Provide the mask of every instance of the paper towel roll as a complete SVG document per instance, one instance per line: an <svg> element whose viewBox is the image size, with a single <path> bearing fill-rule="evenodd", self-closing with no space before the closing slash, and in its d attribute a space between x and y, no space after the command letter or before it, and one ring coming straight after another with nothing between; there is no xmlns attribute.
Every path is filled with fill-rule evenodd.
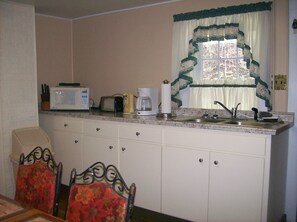
<svg viewBox="0 0 297 222"><path fill-rule="evenodd" d="M161 113L165 113L167 114L171 113L171 84L169 83L163 83L161 87L162 100L161 101Z"/></svg>

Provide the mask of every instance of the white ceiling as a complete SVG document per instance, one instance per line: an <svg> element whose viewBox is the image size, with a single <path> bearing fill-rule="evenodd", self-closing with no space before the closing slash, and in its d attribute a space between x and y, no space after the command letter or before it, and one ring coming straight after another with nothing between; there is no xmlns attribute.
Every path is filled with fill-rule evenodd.
<svg viewBox="0 0 297 222"><path fill-rule="evenodd" d="M8 0L10 1L27 4L34 5L36 13L45 15L59 17L69 19L75 19L88 16L99 14L103 14L118 11L126 10L134 8L144 7L153 5L174 2L181 0Z"/></svg>

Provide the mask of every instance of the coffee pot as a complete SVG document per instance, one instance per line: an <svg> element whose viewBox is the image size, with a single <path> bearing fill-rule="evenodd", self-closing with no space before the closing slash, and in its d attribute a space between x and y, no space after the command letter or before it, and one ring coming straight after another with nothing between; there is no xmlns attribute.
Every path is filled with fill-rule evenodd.
<svg viewBox="0 0 297 222"><path fill-rule="evenodd" d="M134 113L134 95L130 92L126 93L123 94L124 104L124 114Z"/></svg>
<svg viewBox="0 0 297 222"><path fill-rule="evenodd" d="M140 111L152 111L152 102L150 97L148 96L141 96L143 97L139 97L137 101L137 109Z"/></svg>
<svg viewBox="0 0 297 222"><path fill-rule="evenodd" d="M136 114L139 115L155 115L158 113L159 97L159 89L157 88L138 88L138 96L136 104Z"/></svg>

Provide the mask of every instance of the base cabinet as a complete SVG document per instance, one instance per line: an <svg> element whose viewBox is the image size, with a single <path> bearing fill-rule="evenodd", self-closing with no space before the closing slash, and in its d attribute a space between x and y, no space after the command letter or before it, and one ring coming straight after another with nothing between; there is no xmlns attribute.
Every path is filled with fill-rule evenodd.
<svg viewBox="0 0 297 222"><path fill-rule="evenodd" d="M239 142L244 142L244 136L231 136L227 134L217 135L219 137L223 135L227 141L233 141L233 146L223 144L221 140L210 139L216 136L215 134L209 133L209 135L205 133L200 134L194 131L177 130L172 129L164 131L164 140L165 146L163 147L162 160L162 212L174 216L197 222L219 222L223 221L234 222L258 222L262 221L262 206L265 195L263 191L264 183L265 151L265 137L248 138L254 144L258 144L258 149L254 152L250 149L247 144L241 146L241 153L233 153L234 146ZM225 152L218 152L223 149Z"/></svg>
<svg viewBox="0 0 297 222"><path fill-rule="evenodd" d="M264 158L249 156L228 154L222 153L212 152L210 160L209 194L208 221L211 222L218 222L222 221L237 222L237 221L244 222L260 222L262 214L263 183L264 177Z"/></svg>
<svg viewBox="0 0 297 222"><path fill-rule="evenodd" d="M76 168L77 172L81 172L83 168L82 167L82 147L83 143L82 126L82 120L74 118L58 117L54 117L54 136L53 145L55 153L55 158L56 162L62 162L63 166L62 180L62 184L69 185L70 176L72 168Z"/></svg>
<svg viewBox="0 0 297 222"><path fill-rule="evenodd" d="M119 154L118 145L118 133L117 126L109 122L103 121L89 121L85 120L84 123L84 134L83 157L83 169L85 169L94 163L99 161L104 163L106 166L112 164L118 167L118 158Z"/></svg>
<svg viewBox="0 0 297 222"><path fill-rule="evenodd" d="M204 151L199 151L190 149L186 149L170 146L163 147L162 160L162 212L166 214L192 221L203 222L207 221L208 186L209 176L209 153Z"/></svg>
<svg viewBox="0 0 297 222"><path fill-rule="evenodd" d="M128 185L135 183L137 188L135 201L135 205L141 207L191 221L200 222L279 222L285 212L285 182L288 140L288 130L275 136L262 134L232 132L207 129L194 129L182 127L152 125L100 120L87 119L50 115L40 115L40 126L47 132L51 139L56 161L63 163L63 170L62 183L68 185L72 168L76 168L80 172L95 162L100 161L116 165Z"/></svg>
<svg viewBox="0 0 297 222"><path fill-rule="evenodd" d="M120 140L119 138L120 156L120 171L126 182L129 186L133 181L136 185L136 190L135 205L140 207L159 212L161 211L160 207L161 203L161 152L162 148L161 143L161 129L141 126L134 127L128 124L124 126L120 126L119 131Z"/></svg>

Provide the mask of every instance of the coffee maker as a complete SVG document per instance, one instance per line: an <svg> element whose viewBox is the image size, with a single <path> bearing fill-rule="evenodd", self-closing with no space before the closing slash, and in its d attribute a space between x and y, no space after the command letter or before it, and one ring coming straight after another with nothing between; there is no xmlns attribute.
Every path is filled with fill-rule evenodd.
<svg viewBox="0 0 297 222"><path fill-rule="evenodd" d="M138 88L137 93L138 91L138 96L136 104L136 114L139 115L155 115L158 113L159 97L159 89L157 88Z"/></svg>

